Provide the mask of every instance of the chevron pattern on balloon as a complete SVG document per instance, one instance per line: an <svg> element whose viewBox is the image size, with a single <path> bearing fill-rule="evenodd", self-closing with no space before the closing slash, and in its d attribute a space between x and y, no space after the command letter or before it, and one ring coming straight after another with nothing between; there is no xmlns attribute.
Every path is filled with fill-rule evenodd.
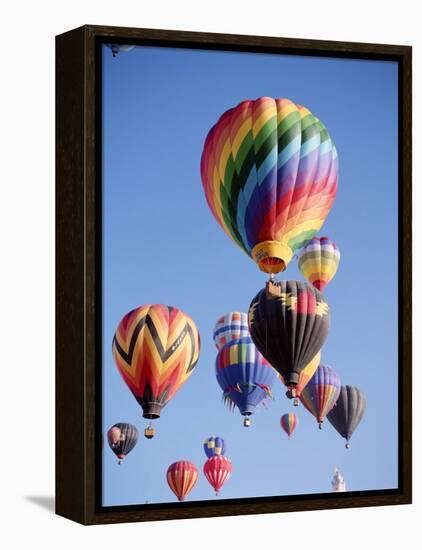
<svg viewBox="0 0 422 550"><path fill-rule="evenodd" d="M200 345L199 334L196 327L191 318L177 308L158 304L159 305L145 305L131 311L123 318L118 327L113 340L113 355L118 369L125 382L137 400L144 410L144 418L155 418L159 415L161 410L189 377L198 361Z"/></svg>

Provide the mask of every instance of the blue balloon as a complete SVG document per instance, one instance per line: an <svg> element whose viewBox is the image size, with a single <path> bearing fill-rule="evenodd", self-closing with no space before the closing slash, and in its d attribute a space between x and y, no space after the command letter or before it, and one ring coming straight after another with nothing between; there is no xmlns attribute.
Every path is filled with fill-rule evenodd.
<svg viewBox="0 0 422 550"><path fill-rule="evenodd" d="M250 416L258 405L271 395L271 389L278 378L278 374L256 348L250 337L245 337L230 342L223 347L216 356L216 378L223 391L223 396L229 407L237 406L242 416Z"/></svg>
<svg viewBox="0 0 422 550"><path fill-rule="evenodd" d="M210 437L206 439L203 445L204 451L207 457L210 458L214 456L221 456L225 454L226 448L226 444L224 438L218 437Z"/></svg>

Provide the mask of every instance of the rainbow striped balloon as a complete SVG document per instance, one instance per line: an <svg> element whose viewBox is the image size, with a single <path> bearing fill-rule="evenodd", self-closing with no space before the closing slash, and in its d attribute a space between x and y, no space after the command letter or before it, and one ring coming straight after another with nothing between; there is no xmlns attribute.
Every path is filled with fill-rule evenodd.
<svg viewBox="0 0 422 550"><path fill-rule="evenodd" d="M289 413L282 415L280 420L280 424L282 428L288 436L289 439L299 422L298 417L293 413Z"/></svg>
<svg viewBox="0 0 422 550"><path fill-rule="evenodd" d="M217 349L221 349L228 342L249 336L248 315L242 312L231 312L222 316L218 319L214 328L213 336Z"/></svg>
<svg viewBox="0 0 422 550"><path fill-rule="evenodd" d="M294 252L308 242L322 226L332 206L337 192L338 170L338 159L336 149L323 123L306 108L284 98L278 99L262 97L254 101L248 100L225 112L210 131L205 141L201 162L201 176L207 202L214 216L228 236L257 263L263 272L276 273L285 269Z"/></svg>
<svg viewBox="0 0 422 550"><path fill-rule="evenodd" d="M319 365L314 375L302 391L300 399L305 408L316 418L321 429L324 418L330 411L336 403L340 393L341 383L340 379L336 372L328 366Z"/></svg>
<svg viewBox="0 0 422 550"><path fill-rule="evenodd" d="M336 244L327 237L314 237L303 249L299 255L298 260L298 266L303 276L314 286L319 290L322 291L335 275L338 269L340 258L340 251Z"/></svg>

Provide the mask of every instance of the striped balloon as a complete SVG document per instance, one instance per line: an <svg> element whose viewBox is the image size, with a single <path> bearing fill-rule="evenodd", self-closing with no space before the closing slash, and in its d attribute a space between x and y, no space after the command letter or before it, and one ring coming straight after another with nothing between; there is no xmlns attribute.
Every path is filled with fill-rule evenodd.
<svg viewBox="0 0 422 550"><path fill-rule="evenodd" d="M215 456L210 458L205 462L203 470L206 478L215 491L216 497L226 481L231 477L232 471L232 465L230 459L224 456Z"/></svg>
<svg viewBox="0 0 422 550"><path fill-rule="evenodd" d="M230 342L218 352L216 360L216 378L223 391L223 398L232 409L236 405L243 416L250 416L258 405L267 398L271 396L271 390L279 375L264 358L254 345L249 336L241 339Z"/></svg>
<svg viewBox="0 0 422 550"><path fill-rule="evenodd" d="M249 335L248 318L247 314L242 312L230 312L220 317L217 322L214 328L214 332L213 336L217 349L220 349L229 342Z"/></svg>
<svg viewBox="0 0 422 550"><path fill-rule="evenodd" d="M191 375L199 357L200 342L198 330L190 317L174 306L157 305L143 305L131 311L120 321L113 340L113 355L118 369L123 379L143 409L143 417L151 419L158 418L163 408Z"/></svg>
<svg viewBox="0 0 422 550"><path fill-rule="evenodd" d="M282 428L288 436L289 439L299 422L298 417L293 413L287 413L283 415L282 415L280 420L280 424Z"/></svg>
<svg viewBox="0 0 422 550"><path fill-rule="evenodd" d="M320 429L325 417L335 405L340 393L341 383L339 376L329 366L320 365L317 369L314 375L301 393L300 399L305 408L317 419Z"/></svg>
<svg viewBox="0 0 422 550"><path fill-rule="evenodd" d="M184 501L186 496L189 494L196 484L198 479L198 469L192 462L181 460L183 461L178 461L170 465L167 471L167 481L170 488L177 497L179 501Z"/></svg>
<svg viewBox="0 0 422 550"><path fill-rule="evenodd" d="M134 425L127 423L116 423L108 430L107 435L108 442L111 449L118 459L119 463L131 452L138 442L139 433L137 429Z"/></svg>
<svg viewBox="0 0 422 550"><path fill-rule="evenodd" d="M220 437L210 437L205 440L203 445L204 451L207 457L210 458L214 456L221 456L225 454L226 448L226 443L224 439Z"/></svg>
<svg viewBox="0 0 422 550"><path fill-rule="evenodd" d="M336 149L323 123L306 108L284 98L262 97L254 101L248 100L225 112L210 131L205 141L201 162L201 177L207 202L214 216L227 235L267 273L276 273L284 270L294 252L310 240L321 227L333 204L337 192L338 160Z"/></svg>
<svg viewBox="0 0 422 550"><path fill-rule="evenodd" d="M335 243L326 237L314 237L303 249L299 255L298 260L298 266L303 276L314 286L319 290L322 291L335 275L339 266L340 258L340 251Z"/></svg>

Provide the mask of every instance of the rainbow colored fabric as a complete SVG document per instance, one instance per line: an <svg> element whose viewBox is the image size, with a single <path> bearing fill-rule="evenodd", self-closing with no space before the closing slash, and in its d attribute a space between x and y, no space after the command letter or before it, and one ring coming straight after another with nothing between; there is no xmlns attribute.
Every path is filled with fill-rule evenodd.
<svg viewBox="0 0 422 550"><path fill-rule="evenodd" d="M225 112L210 131L205 141L201 162L201 176L207 202L216 220L231 239L235 242L251 257L254 246L265 241L276 241L288 246L292 253L308 242L321 227L332 206L337 192L338 172L338 159L336 149L324 124L306 108L284 98L262 97L254 101L248 100Z"/></svg>
<svg viewBox="0 0 422 550"><path fill-rule="evenodd" d="M299 399L305 407L317 420L321 424L328 413L334 406L340 394L341 382L339 377L335 371L328 366L320 365L317 369L314 375L303 389Z"/></svg>
<svg viewBox="0 0 422 550"><path fill-rule="evenodd" d="M290 439L290 437L297 426L299 422L297 416L293 413L289 413L282 415L280 420L280 424L282 428L288 436Z"/></svg>
<svg viewBox="0 0 422 550"><path fill-rule="evenodd" d="M329 281L330 282L337 272L340 260L340 251L336 244L327 237L315 237L303 248L298 257L298 266L303 276L314 286L321 292Z"/></svg>
<svg viewBox="0 0 422 550"><path fill-rule="evenodd" d="M243 337L249 336L248 317L246 313L240 312L231 312L222 316L218 319L214 328L213 336L217 349L221 349L224 345L233 340L239 339Z"/></svg>

